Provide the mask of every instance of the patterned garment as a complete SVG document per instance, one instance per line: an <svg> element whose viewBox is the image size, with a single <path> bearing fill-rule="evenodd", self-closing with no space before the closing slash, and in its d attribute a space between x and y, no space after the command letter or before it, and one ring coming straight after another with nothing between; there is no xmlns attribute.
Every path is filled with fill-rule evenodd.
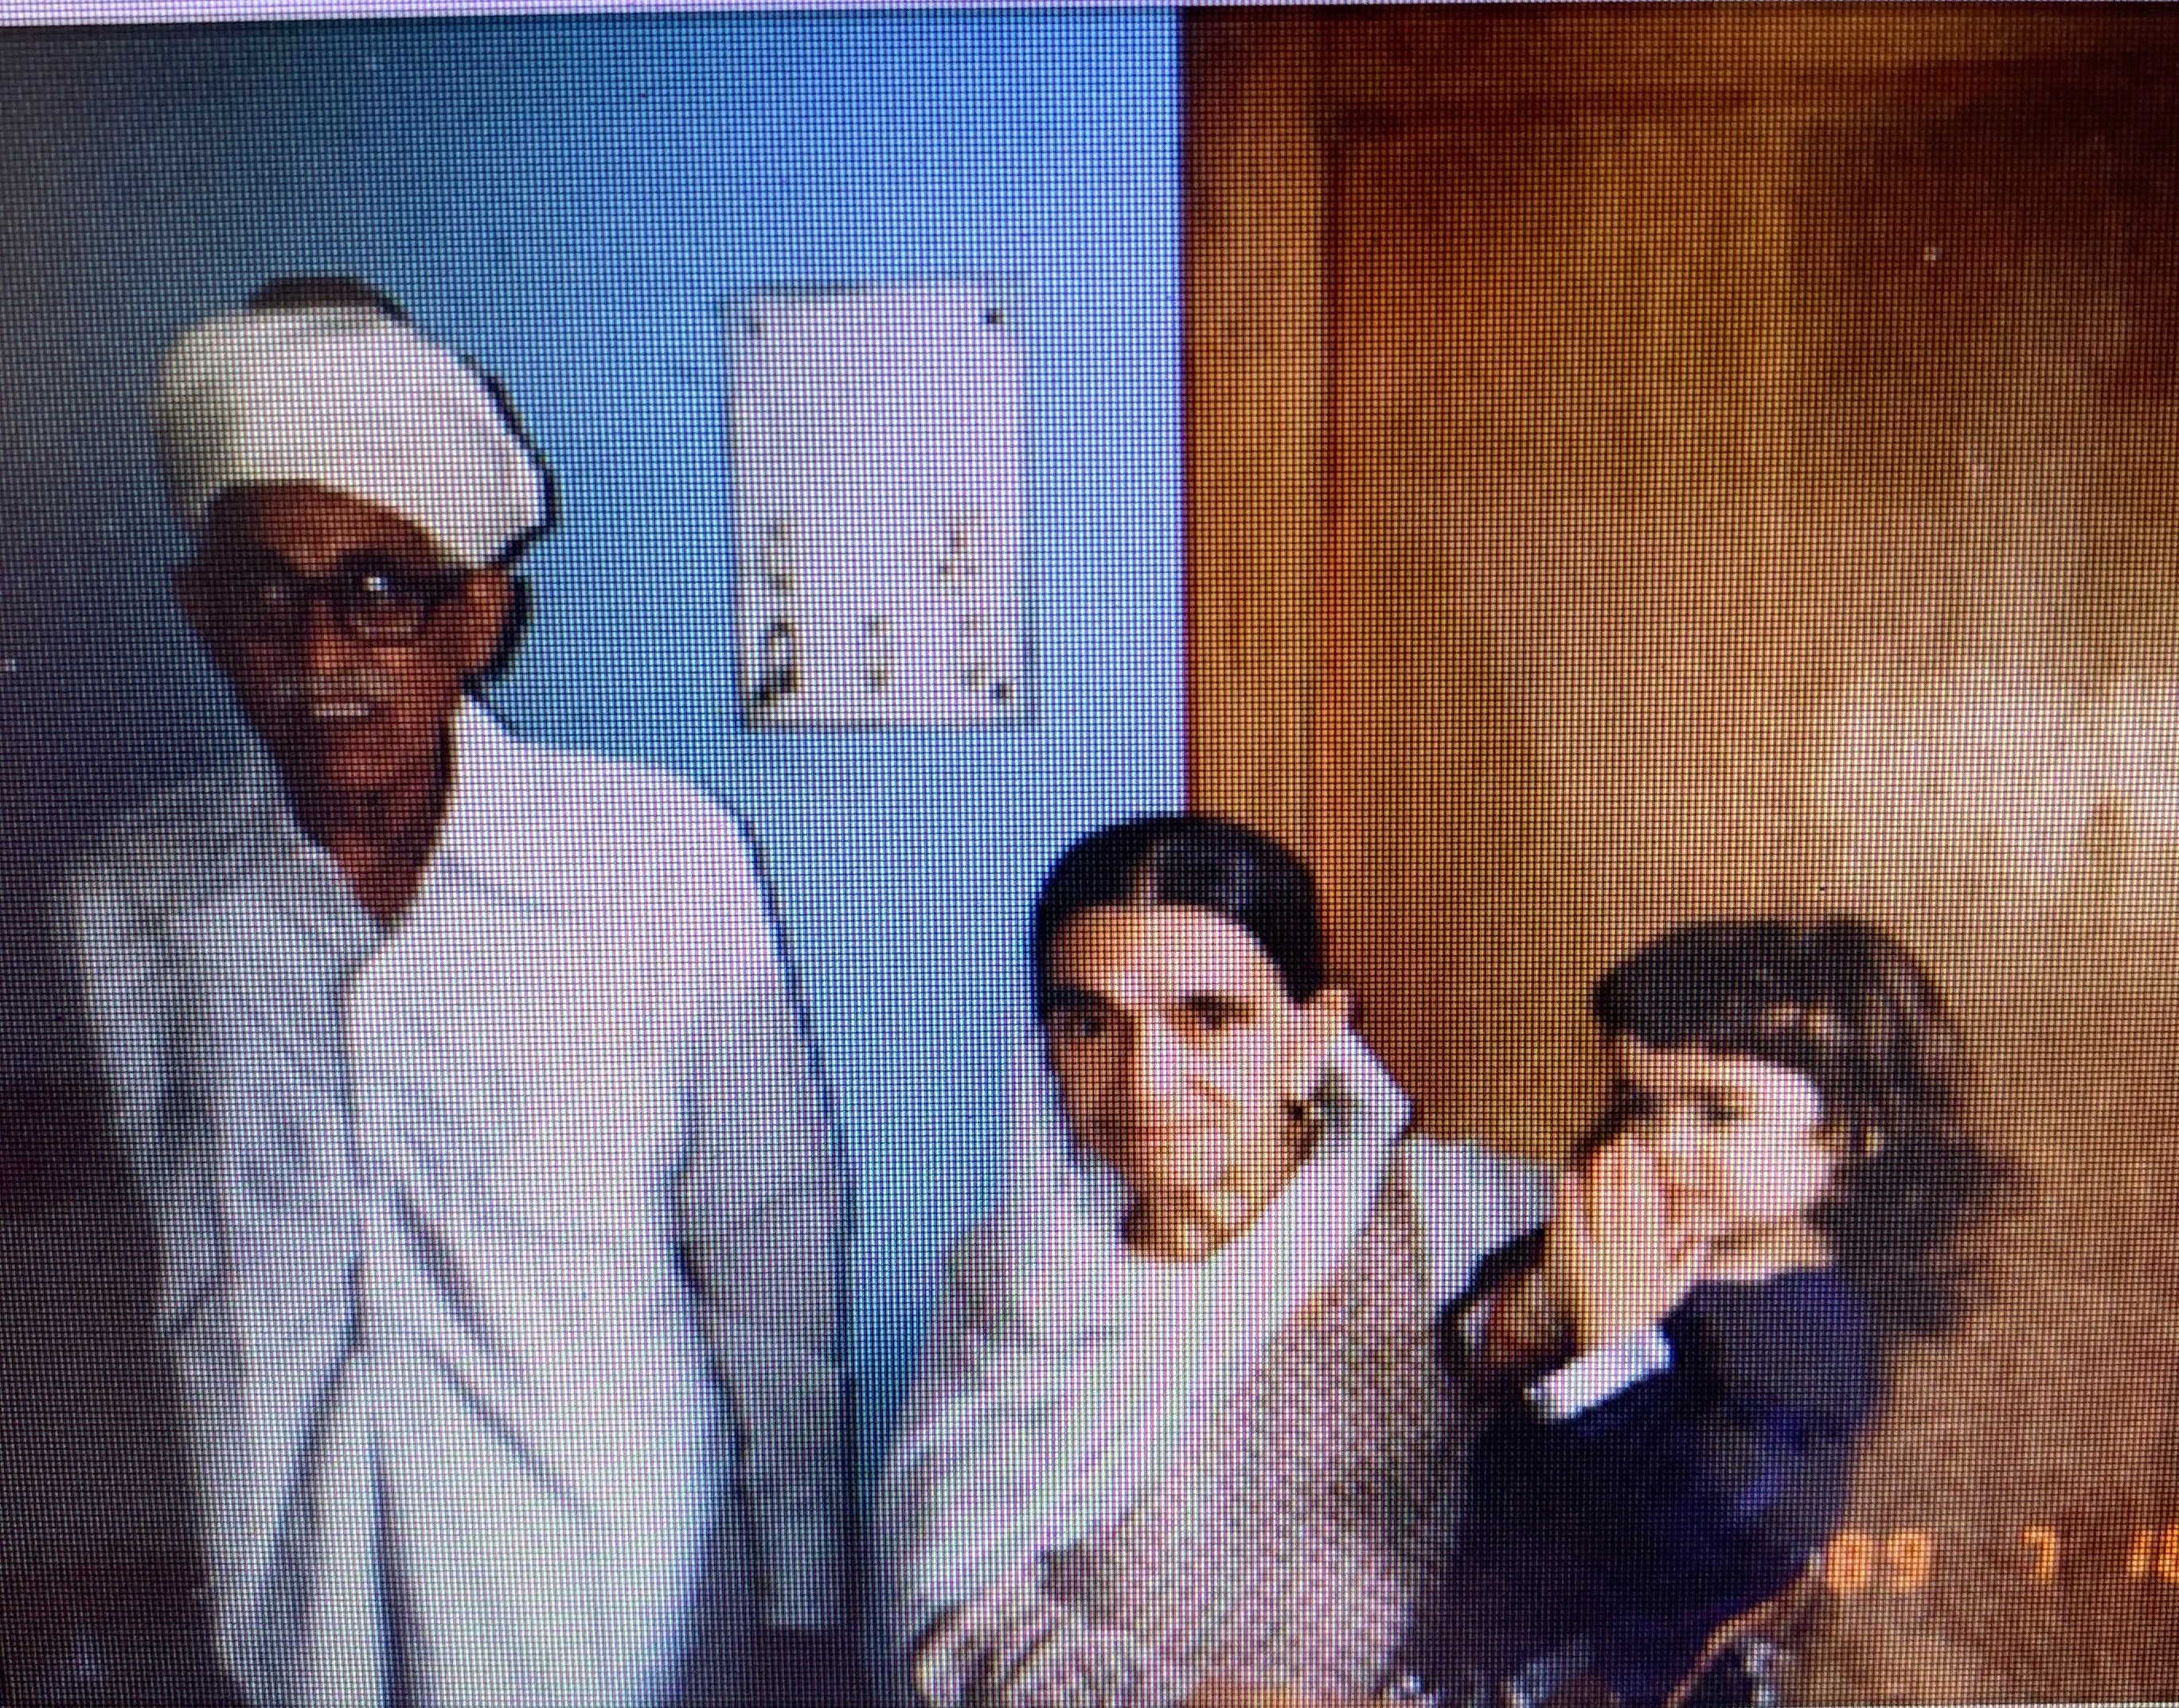
<svg viewBox="0 0 2179 1708"><path fill-rule="evenodd" d="M1279 1332L1224 1411L1209 1424L1190 1457L1157 1481L1112 1532L1053 1557L1042 1590L1089 1626L1123 1629L1155 1652L1152 1676L1172 1683L1224 1676L1318 1696L1364 1694L1375 1686L1424 1584L1432 1510L1453 1434L1453 1397L1435 1352L1416 1218L1402 1169L1395 1169L1362 1236L1309 1305Z"/></svg>

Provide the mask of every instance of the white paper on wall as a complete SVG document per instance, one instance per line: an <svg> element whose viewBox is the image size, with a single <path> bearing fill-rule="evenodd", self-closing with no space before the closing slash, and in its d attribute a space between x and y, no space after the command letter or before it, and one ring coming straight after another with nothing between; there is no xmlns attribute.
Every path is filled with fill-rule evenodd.
<svg viewBox="0 0 2179 1708"><path fill-rule="evenodd" d="M742 705L751 723L771 726L982 723L1026 717L1030 702L1019 548L1021 386L1017 338L996 299L980 285L947 283L761 298L737 308L727 334L733 377L730 428L738 578L736 654Z"/></svg>

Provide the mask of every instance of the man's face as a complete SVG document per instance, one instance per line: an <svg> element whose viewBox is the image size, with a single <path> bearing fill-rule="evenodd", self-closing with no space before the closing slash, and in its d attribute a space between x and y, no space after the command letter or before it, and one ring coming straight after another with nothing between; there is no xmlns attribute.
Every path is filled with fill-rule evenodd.
<svg viewBox="0 0 2179 1708"><path fill-rule="evenodd" d="M502 570L468 570L447 559L415 524L376 506L313 485L287 484L233 489L213 502L196 557L175 578L186 616L234 688L242 709L270 751L299 805L337 807L410 789L435 787L445 756L447 725L468 682L491 661L508 616L512 588Z"/></svg>

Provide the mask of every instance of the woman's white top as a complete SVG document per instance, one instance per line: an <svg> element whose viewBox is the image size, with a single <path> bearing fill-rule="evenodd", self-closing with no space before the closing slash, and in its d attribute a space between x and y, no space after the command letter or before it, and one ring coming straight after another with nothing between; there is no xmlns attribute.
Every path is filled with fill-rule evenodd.
<svg viewBox="0 0 2179 1708"><path fill-rule="evenodd" d="M1382 1610L1386 1522L1417 1534L1392 1546L1412 1558L1446 1423L1430 1324L1482 1256L1545 1217L1548 1172L1487 1147L1402 1140L1407 1101L1351 1033L1336 1048L1324 1090L1327 1127L1312 1156L1252 1226L1200 1262L1168 1262L1135 1253L1121 1237L1126 1191L1104 1165L1074 1152L1040 1056L1025 1055L1018 1075L1013 1168L1002 1206L956 1247L943 1299L881 1483L875 1530L897 1694L908 1671L924 1699L940 1704L1150 1704L1177 1700L1201 1678L1240 1667L1256 1682L1319 1689L1380 1662L1405 1609ZM1306 1497L1346 1459L1360 1505ZM1296 1607L1256 1595L1274 1558ZM1354 1644L1333 1635L1371 1607ZM1397 1566L1392 1601L1402 1601L1413 1572Z"/></svg>

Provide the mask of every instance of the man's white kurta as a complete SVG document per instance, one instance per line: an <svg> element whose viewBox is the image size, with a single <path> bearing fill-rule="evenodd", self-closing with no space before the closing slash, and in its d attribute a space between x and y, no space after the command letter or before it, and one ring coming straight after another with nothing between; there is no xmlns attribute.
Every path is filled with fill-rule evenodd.
<svg viewBox="0 0 2179 1708"><path fill-rule="evenodd" d="M806 1042L782 972L771 911L739 830L694 790L655 770L520 743L472 703L457 715L455 780L438 843L406 913L387 930L359 906L333 862L296 829L270 764L166 795L112 833L70 884L71 922L118 1122L162 1236L161 1328L186 1398L220 1646L255 1703L593 1707L657 1701L672 1688L701 1571L755 1557L725 1597L787 1627L834 1622L843 1480L838 1356L840 1180Z"/></svg>

